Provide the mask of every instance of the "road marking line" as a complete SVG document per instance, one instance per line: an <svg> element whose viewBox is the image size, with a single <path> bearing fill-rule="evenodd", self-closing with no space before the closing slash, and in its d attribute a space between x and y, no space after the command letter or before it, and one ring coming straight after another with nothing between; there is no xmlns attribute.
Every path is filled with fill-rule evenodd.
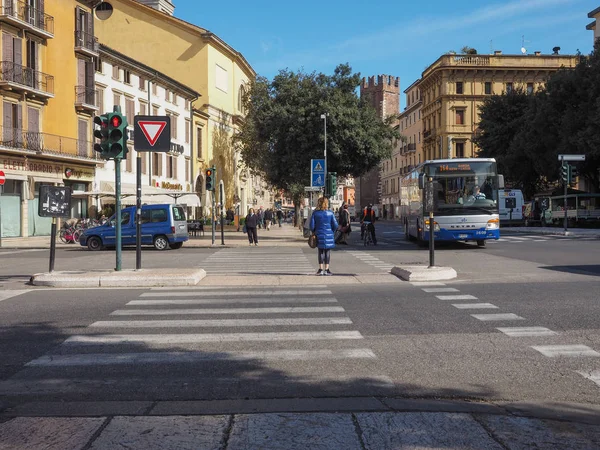
<svg viewBox="0 0 600 450"><path fill-rule="evenodd" d="M478 298L474 296L470 295L439 295L435 296L440 300L478 300Z"/></svg>
<svg viewBox="0 0 600 450"><path fill-rule="evenodd" d="M550 357L557 357L561 356L574 357L584 356L593 357L600 357L600 354L589 347L585 345L547 345L545 346L534 346L530 347L541 353L545 356Z"/></svg>
<svg viewBox="0 0 600 450"><path fill-rule="evenodd" d="M324 313L345 312L344 308L337 306L327 306L325 307L277 307L255 308L225 308L185 309L140 309L118 310L114 311L109 315L116 316L155 315L192 315L213 314L217 315L238 314L270 314L293 313Z"/></svg>
<svg viewBox="0 0 600 450"><path fill-rule="evenodd" d="M250 298L228 299L219 298L217 299L206 299L184 300L177 299L151 300L136 300L128 302L125 306L141 306L164 305L191 305L214 304L236 304L289 303L337 303L337 298L302 298L284 297L286 298L258 298L254 299Z"/></svg>
<svg viewBox="0 0 600 450"><path fill-rule="evenodd" d="M498 309L498 307L490 303L473 303L469 304L453 304L451 305L459 309Z"/></svg>
<svg viewBox="0 0 600 450"><path fill-rule="evenodd" d="M523 237L509 236L505 236L504 239L513 240L524 241L529 240L532 238L530 237Z"/></svg>
<svg viewBox="0 0 600 450"><path fill-rule="evenodd" d="M220 291L208 292L204 291L198 292L173 292L169 293L169 296L180 297L198 296L203 297L211 296L214 297L231 297L237 295L243 295L247 297L256 296L266 296L289 295L319 295L332 294L331 290L308 290L304 289L300 290L248 290L247 287L245 291L235 291L230 289L227 291ZM140 297L157 297L164 296L164 293L154 292L149 292L140 294Z"/></svg>
<svg viewBox="0 0 600 450"><path fill-rule="evenodd" d="M25 294L32 291L31 289L26 289L28 290L4 290L0 291L0 301L3 301L20 295Z"/></svg>
<svg viewBox="0 0 600 450"><path fill-rule="evenodd" d="M430 293L455 292L459 292L459 290L454 288L444 287L446 288L425 288L421 289L425 292Z"/></svg>
<svg viewBox="0 0 600 450"><path fill-rule="evenodd" d="M164 364L193 363L219 361L281 360L280 361L325 359L332 360L346 359L377 358L371 349L365 348L360 349L295 350L255 351L224 352L212 353L188 352L156 352L113 354L48 355L39 358L28 362L25 366L36 367L42 367L88 366L134 364Z"/></svg>
<svg viewBox="0 0 600 450"><path fill-rule="evenodd" d="M267 326L277 326L332 325L341 325L352 324L352 321L346 317L334 317L332 318L290 318L268 319L226 319L204 320L168 320L112 321L98 321L91 324L90 327L101 328L152 328L150 327L165 328L194 327L244 327Z"/></svg>
<svg viewBox="0 0 600 450"><path fill-rule="evenodd" d="M243 290L243 292L248 292L248 287L245 285L231 286L219 285L221 286L214 285L209 286L204 286L182 287L153 287L149 290L156 291L186 291L209 290L213 290L217 291L225 289L232 291L236 291ZM321 289L324 287L321 285L302 285L302 289Z"/></svg>
<svg viewBox="0 0 600 450"><path fill-rule="evenodd" d="M202 334L122 334L98 336L94 335L75 335L68 338L62 345L72 346L85 345L142 343L151 344L183 344L207 342L231 342L264 341L343 340L353 340L364 339L360 332L356 331L311 331L307 332L275 332L253 333L224 333Z"/></svg>
<svg viewBox="0 0 600 450"><path fill-rule="evenodd" d="M578 371L579 374L590 380L600 386L600 370L595 370L591 371Z"/></svg>
<svg viewBox="0 0 600 450"><path fill-rule="evenodd" d="M507 335L513 337L543 336L547 336L558 335L558 333L544 327L501 327L496 329Z"/></svg>
<svg viewBox="0 0 600 450"><path fill-rule="evenodd" d="M516 320L525 320L524 318L512 313L503 313L499 314L471 314L471 316L479 320L484 321L493 321Z"/></svg>
<svg viewBox="0 0 600 450"><path fill-rule="evenodd" d="M410 284L416 287L435 286L446 286L446 284L441 282L410 282Z"/></svg>

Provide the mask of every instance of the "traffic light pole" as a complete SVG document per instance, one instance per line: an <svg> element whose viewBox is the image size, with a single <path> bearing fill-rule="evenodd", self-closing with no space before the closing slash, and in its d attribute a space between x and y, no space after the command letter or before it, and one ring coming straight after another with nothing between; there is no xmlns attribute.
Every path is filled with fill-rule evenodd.
<svg viewBox="0 0 600 450"><path fill-rule="evenodd" d="M141 152L138 151L136 161L136 270L141 270L141 207L142 209L141 200L142 190L141 185L142 169L142 165Z"/></svg>
<svg viewBox="0 0 600 450"><path fill-rule="evenodd" d="M211 213L212 215L211 220L212 228L211 226L212 236L212 245L216 244L215 243L215 216L216 218L215 209L215 191L212 191L212 206Z"/></svg>
<svg viewBox="0 0 600 450"><path fill-rule="evenodd" d="M567 213L567 198L568 192L569 174L569 170L568 163L563 162L563 168L566 164L567 172L567 178L564 182L564 231L567 232L567 224L568 220Z"/></svg>
<svg viewBox="0 0 600 450"><path fill-rule="evenodd" d="M224 187L223 180L221 180L219 184L220 202L220 210L221 232L221 245L225 245L224 240L224 219L223 215L224 203Z"/></svg>
<svg viewBox="0 0 600 450"><path fill-rule="evenodd" d="M115 197L116 219L115 227L116 229L116 264L115 271L121 271L122 259L122 255L121 210L121 157L114 158L115 164Z"/></svg>

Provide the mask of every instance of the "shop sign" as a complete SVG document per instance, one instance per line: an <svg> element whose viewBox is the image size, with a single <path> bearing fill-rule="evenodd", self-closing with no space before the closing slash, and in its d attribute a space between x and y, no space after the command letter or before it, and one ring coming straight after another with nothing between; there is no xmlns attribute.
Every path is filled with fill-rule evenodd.
<svg viewBox="0 0 600 450"><path fill-rule="evenodd" d="M33 175L38 175L42 174L49 175L53 175L59 178L92 180L94 177L94 172L86 168L68 165L58 164L46 161L26 158L2 158L0 161L0 168L7 171L18 172L27 172Z"/></svg>
<svg viewBox="0 0 600 450"><path fill-rule="evenodd" d="M180 184L176 184L168 182L163 181L160 186L164 189L174 190L183 191L183 186Z"/></svg>

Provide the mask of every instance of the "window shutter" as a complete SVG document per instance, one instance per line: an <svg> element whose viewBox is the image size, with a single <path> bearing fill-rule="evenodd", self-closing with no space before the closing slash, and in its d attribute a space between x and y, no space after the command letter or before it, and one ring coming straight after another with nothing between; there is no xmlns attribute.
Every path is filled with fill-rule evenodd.
<svg viewBox="0 0 600 450"><path fill-rule="evenodd" d="M12 103L4 101L3 104L3 140L8 142L12 140L13 132Z"/></svg>
<svg viewBox="0 0 600 450"><path fill-rule="evenodd" d="M87 152L88 130L88 125L87 121L83 120L78 120L78 150L79 156L87 156Z"/></svg>
<svg viewBox="0 0 600 450"><path fill-rule="evenodd" d="M86 12L85 15L87 23L87 30L86 30L89 35L89 44L93 47L94 43L93 41L94 31L94 27L93 14L89 12Z"/></svg>
<svg viewBox="0 0 600 450"><path fill-rule="evenodd" d="M13 36L7 33L2 33L2 37L3 41L2 50L3 51L2 60L8 62L13 62Z"/></svg>
<svg viewBox="0 0 600 450"><path fill-rule="evenodd" d="M102 114L105 112L104 109L104 89L98 89L98 101L99 113Z"/></svg>
<svg viewBox="0 0 600 450"><path fill-rule="evenodd" d="M22 106L23 105L20 104L16 105L17 115L17 120L16 124L18 129L21 130L22 128Z"/></svg>
<svg viewBox="0 0 600 450"><path fill-rule="evenodd" d="M173 167L173 178L176 179L178 178L178 166L179 158L175 157L173 157L173 163L172 161Z"/></svg>
<svg viewBox="0 0 600 450"><path fill-rule="evenodd" d="M18 38L13 38L13 60L15 64L22 65L22 39Z"/></svg>
<svg viewBox="0 0 600 450"><path fill-rule="evenodd" d="M126 157L126 171L130 172L134 171L132 169L133 164L132 163L132 157L133 153L132 151L128 151Z"/></svg>
<svg viewBox="0 0 600 450"><path fill-rule="evenodd" d="M163 176L163 155L164 154L160 153L158 155L158 176Z"/></svg>
<svg viewBox="0 0 600 450"><path fill-rule="evenodd" d="M78 59L77 61L78 77L78 86L85 86L86 74L86 68L85 61L82 59Z"/></svg>
<svg viewBox="0 0 600 450"><path fill-rule="evenodd" d="M127 99L126 100L126 105L125 112L129 126L133 127L134 121L134 104L133 100Z"/></svg>
<svg viewBox="0 0 600 450"><path fill-rule="evenodd" d="M144 103L140 103L140 115L146 115L146 104Z"/></svg>
<svg viewBox="0 0 600 450"><path fill-rule="evenodd" d="M185 124L185 141L186 143L190 143L190 122L186 121Z"/></svg>
<svg viewBox="0 0 600 450"><path fill-rule="evenodd" d="M27 109L28 121L28 127L27 131L30 132L39 132L39 110L35 108L28 107Z"/></svg>
<svg viewBox="0 0 600 450"><path fill-rule="evenodd" d="M93 89L94 85L94 81L95 71L93 63L90 61L86 61L85 66L85 84L86 88L91 89Z"/></svg>

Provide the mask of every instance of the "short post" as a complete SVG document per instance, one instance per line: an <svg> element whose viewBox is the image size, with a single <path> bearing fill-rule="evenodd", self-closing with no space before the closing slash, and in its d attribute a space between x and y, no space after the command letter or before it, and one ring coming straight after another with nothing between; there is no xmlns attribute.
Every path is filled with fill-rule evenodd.
<svg viewBox="0 0 600 450"><path fill-rule="evenodd" d="M51 239L49 267L49 272L53 272L54 268L55 258L56 243L57 225L57 221L56 217L52 217L51 232Z"/></svg>
<svg viewBox="0 0 600 450"><path fill-rule="evenodd" d="M224 240L224 218L223 214L224 206L224 185L223 180L220 180L219 186L220 194L220 210L221 232L221 245L225 245Z"/></svg>
<svg viewBox="0 0 600 450"><path fill-rule="evenodd" d="M566 180L564 180L564 231L567 232L568 220L567 204L568 186L568 175ZM563 162L563 166L567 166L567 175L568 173L568 163Z"/></svg>
<svg viewBox="0 0 600 450"><path fill-rule="evenodd" d="M512 227L512 218L513 208L510 208L509 215L509 226Z"/></svg>
<svg viewBox="0 0 600 450"><path fill-rule="evenodd" d="M427 202L429 207L429 266L430 268L435 266L434 251L434 232L435 228L434 223L434 201L435 203L433 184L433 178L430 176L428 180L429 184L429 202Z"/></svg>

